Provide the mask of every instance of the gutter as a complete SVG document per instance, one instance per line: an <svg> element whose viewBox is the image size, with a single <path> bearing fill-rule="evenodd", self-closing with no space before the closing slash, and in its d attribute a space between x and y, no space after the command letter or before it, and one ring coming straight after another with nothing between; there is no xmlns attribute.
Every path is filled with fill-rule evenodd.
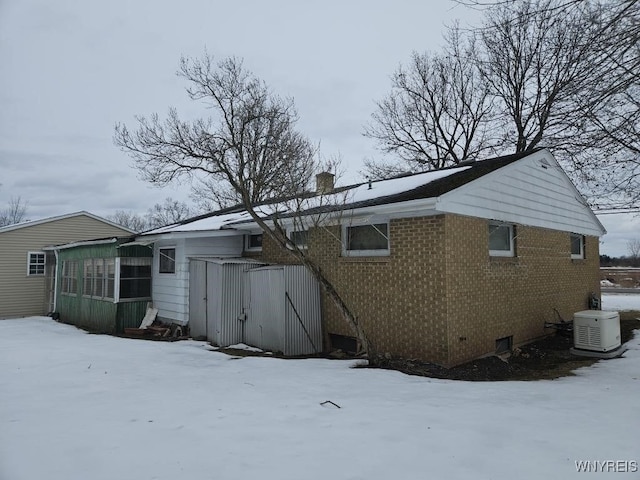
<svg viewBox="0 0 640 480"><path fill-rule="evenodd" d="M98 240L80 241L61 245L44 247L43 250L48 251L52 250L57 252L57 251L75 247L80 246L100 245L114 243L118 241L118 238L114 238Z"/></svg>

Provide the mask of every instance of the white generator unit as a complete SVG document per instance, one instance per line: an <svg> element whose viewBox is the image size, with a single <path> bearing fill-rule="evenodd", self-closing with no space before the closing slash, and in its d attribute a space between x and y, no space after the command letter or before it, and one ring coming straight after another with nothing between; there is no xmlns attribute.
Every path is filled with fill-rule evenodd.
<svg viewBox="0 0 640 480"><path fill-rule="evenodd" d="M574 341L574 348L584 350L588 350L598 352L608 352L617 349L621 344L620 321L618 312L614 311L587 310L574 313L573 327Z"/></svg>

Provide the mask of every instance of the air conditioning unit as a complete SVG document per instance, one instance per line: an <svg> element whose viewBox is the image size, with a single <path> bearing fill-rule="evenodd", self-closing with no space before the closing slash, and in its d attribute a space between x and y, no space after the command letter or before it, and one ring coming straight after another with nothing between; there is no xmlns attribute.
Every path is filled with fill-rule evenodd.
<svg viewBox="0 0 640 480"><path fill-rule="evenodd" d="M609 352L621 346L621 339L619 313L614 311L587 310L574 313L573 327L574 339L574 347L577 349L601 352Z"/></svg>

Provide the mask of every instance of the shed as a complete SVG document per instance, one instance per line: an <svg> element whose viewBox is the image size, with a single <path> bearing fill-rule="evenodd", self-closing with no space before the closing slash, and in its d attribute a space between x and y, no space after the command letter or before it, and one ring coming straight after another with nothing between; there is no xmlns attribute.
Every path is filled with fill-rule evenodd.
<svg viewBox="0 0 640 480"><path fill-rule="evenodd" d="M252 269L246 272L248 287L245 292L245 309L246 317L244 329L244 342L265 349L282 352L286 355L305 355L319 353L323 350L322 337L320 289L318 284L307 268L301 265L271 265Z"/></svg>
<svg viewBox="0 0 640 480"><path fill-rule="evenodd" d="M265 264L246 258L191 258L189 264L189 321L190 333L193 338L204 338L219 346L227 346L243 342L244 338L243 331L244 326L243 317L243 296L245 281L245 273L249 270Z"/></svg>

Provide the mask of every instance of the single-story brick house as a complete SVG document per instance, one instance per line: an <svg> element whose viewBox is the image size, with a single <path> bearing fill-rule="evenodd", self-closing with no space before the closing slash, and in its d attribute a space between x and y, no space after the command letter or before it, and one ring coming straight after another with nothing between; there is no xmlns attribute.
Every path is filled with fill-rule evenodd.
<svg viewBox="0 0 640 480"><path fill-rule="evenodd" d="M55 254L51 251L45 252L44 247L52 245L84 240L102 236L132 235L133 231L85 211L74 213L0 227L0 318L11 318L46 314L52 311L53 305Z"/></svg>
<svg viewBox="0 0 640 480"><path fill-rule="evenodd" d="M302 218L303 228L295 227L294 217L279 213L279 220L318 263L360 321L378 352L400 357L416 358L447 366L525 343L550 333L544 324L588 308L591 295L599 296L599 238L606 231L548 149L490 159L432 172L420 173L333 189L340 194L341 202L310 207ZM241 207L215 212L137 236L135 242L154 244L153 277L153 301L165 321L189 323L189 263L197 257L249 257L268 264L296 263L292 256L273 245ZM353 334L325 297L322 301L324 348L353 348ZM261 209L267 219L274 204L267 203ZM311 220L319 214L328 218L321 226ZM325 193L330 176L323 175L319 180Z"/></svg>

